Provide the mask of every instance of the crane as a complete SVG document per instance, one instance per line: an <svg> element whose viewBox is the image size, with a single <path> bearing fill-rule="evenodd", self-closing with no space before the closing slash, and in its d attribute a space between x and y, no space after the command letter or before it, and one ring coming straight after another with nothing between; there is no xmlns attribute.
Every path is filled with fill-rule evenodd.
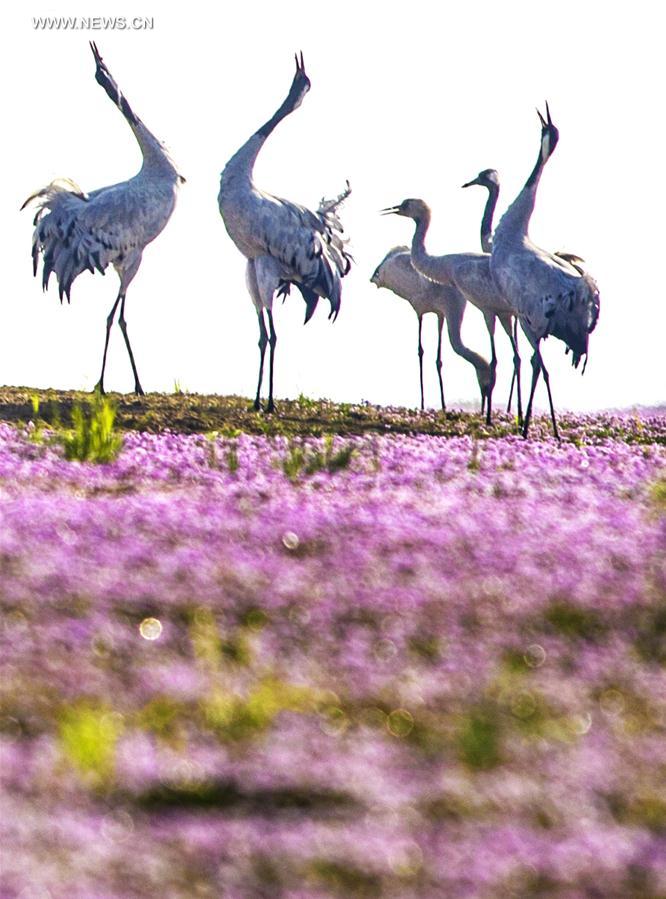
<svg viewBox="0 0 666 899"><path fill-rule="evenodd" d="M465 188L476 185L487 188L488 196L484 209L481 226L481 244L483 252L492 253L492 241L493 219L500 189L499 175L495 169L484 169L475 178L461 186ZM510 411L514 387L516 384L517 392L518 419L522 422L522 411L520 373L521 362L518 350L518 335L517 331L518 317L500 313L498 317L512 344L514 368L506 412ZM573 253L556 250L555 255L569 262L583 275L581 265L585 260ZM490 334L493 359L495 359L494 336L494 315L488 315L485 320Z"/></svg>
<svg viewBox="0 0 666 899"><path fill-rule="evenodd" d="M112 264L120 279L120 289L107 319L101 374L95 389L104 394L104 377L110 333L117 309L121 306L118 321L127 349L135 382L134 393L143 394L127 330L125 304L128 287L138 272L145 247L161 233L173 213L178 186L186 180L178 172L166 149L133 111L105 64L95 43L90 44L96 65L95 78L121 112L135 136L143 157L143 164L138 174L126 181L86 193L69 179L57 179L28 198L21 208L36 200L39 206L33 222L35 227L32 246L33 274L37 274L40 255L43 261L42 288L47 289L51 274L55 274L58 283L60 302L65 296L69 304L72 283L84 271L103 273Z"/></svg>
<svg viewBox="0 0 666 899"><path fill-rule="evenodd" d="M495 370L497 362L494 337L495 329L495 320L499 319L501 325L509 338L512 347L513 357L513 371L509 396L506 411L510 411L514 387L516 385L518 419L522 422L522 405L520 375L521 359L518 351L517 328L517 318L508 312L502 312L496 313L489 310L484 312L484 317L491 341L491 365ZM461 186L465 188L475 185L479 185L487 189L488 195L484 209L481 225L481 244L483 252L490 254L492 249L492 234L494 213L500 190L499 175L495 169L484 169L475 178Z"/></svg>
<svg viewBox="0 0 666 899"><path fill-rule="evenodd" d="M541 140L537 161L521 191L502 218L494 234L490 266L492 276L499 289L517 312L523 330L533 348L531 389L523 427L523 435L527 436L536 386L541 372L546 385L554 436L559 437L549 378L540 350L540 342L551 334L564 342L572 355L572 363L576 369L584 355L583 374L587 365L589 336L597 325L600 308L599 290L594 280L580 266L578 256L572 261L539 248L529 239L529 224L534 207L539 183L545 165L557 146L560 134L552 121L549 108L546 103L546 118L537 110L541 126Z"/></svg>
<svg viewBox="0 0 666 899"><path fill-rule="evenodd" d="M266 140L279 123L300 106L311 85L301 53L296 59L296 72L286 98L276 111L240 148L227 163L221 175L218 203L223 222L231 239L247 260L246 283L258 317L260 361L258 382L254 408L260 411L265 349L270 344L269 371L269 393L266 412L274 411L273 389L275 348L277 340L272 311L274 295L288 295L292 284L299 290L306 304L305 323L311 319L320 297L330 301L330 318L335 319L340 309L341 295L341 280L350 270L352 258L347 251L337 210L351 190L348 182L344 191L332 201L322 200L317 212L265 192L256 187L253 180L253 170L256 159Z"/></svg>
<svg viewBox="0 0 666 899"><path fill-rule="evenodd" d="M436 314L438 321L438 342L436 364L442 409L446 408L444 398L441 346L444 320L446 321L449 340L454 351L474 366L481 393L482 413L492 384L491 369L485 359L464 345L461 338L461 327L466 304L466 300L456 288L435 283L417 272L411 264L409 246L398 246L391 249L373 273L371 280L378 288L384 287L408 301L418 316L418 348L421 406L424 410L422 320L424 315L431 312Z"/></svg>
<svg viewBox="0 0 666 899"><path fill-rule="evenodd" d="M425 248L425 236L430 225L431 215L430 207L421 199L409 198L398 205L382 210L382 214L395 214L411 218L416 224L410 255L412 264L417 271L430 280L446 286L455 288L470 302L481 310L490 332L489 322L496 316L514 314L514 310L499 292L490 272L490 254L469 252L435 256L428 253ZM490 421L492 392L495 382L493 360L490 364L491 382L487 392L487 421Z"/></svg>

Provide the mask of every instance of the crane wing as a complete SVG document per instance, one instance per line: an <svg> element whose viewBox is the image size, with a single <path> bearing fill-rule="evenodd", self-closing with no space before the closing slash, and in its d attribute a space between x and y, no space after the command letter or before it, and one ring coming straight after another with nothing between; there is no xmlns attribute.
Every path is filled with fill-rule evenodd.
<svg viewBox="0 0 666 899"><path fill-rule="evenodd" d="M58 280L60 299L66 296L69 302L72 283L84 270L104 272L109 264L119 264L130 254L142 249L149 240L156 236L154 224L151 220L151 208L140 195L128 190L128 181L94 191L87 196L73 182L57 181L31 196L24 206L32 200L38 200L39 207L34 219L35 228L32 247L33 271L37 275L39 256L43 258L42 287L46 290L52 273Z"/></svg>
<svg viewBox="0 0 666 899"><path fill-rule="evenodd" d="M282 272L281 293L287 294L284 284L293 283L299 288L308 306L308 318L313 314L319 297L328 298L331 304L331 316L335 317L340 308L341 280L351 269L352 258L346 248L342 226L336 214L337 207L349 193L349 189L333 201L323 201L316 213L298 204L261 192L261 203L252 237L260 253L268 255L279 262Z"/></svg>

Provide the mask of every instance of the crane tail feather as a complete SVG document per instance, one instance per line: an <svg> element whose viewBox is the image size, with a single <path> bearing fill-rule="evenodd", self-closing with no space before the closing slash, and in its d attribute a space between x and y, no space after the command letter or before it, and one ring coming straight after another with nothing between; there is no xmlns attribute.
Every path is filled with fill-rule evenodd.
<svg viewBox="0 0 666 899"><path fill-rule="evenodd" d="M35 227L32 244L33 275L37 275L40 254L43 262L42 287L46 292L52 273L58 281L60 302L65 295L69 303L72 284L81 272L98 270L103 272L111 260L112 250L100 244L102 237L93 235L82 224L82 214L88 209L89 197L70 179L57 179L43 189L32 194L23 205L38 200L38 209L33 222Z"/></svg>

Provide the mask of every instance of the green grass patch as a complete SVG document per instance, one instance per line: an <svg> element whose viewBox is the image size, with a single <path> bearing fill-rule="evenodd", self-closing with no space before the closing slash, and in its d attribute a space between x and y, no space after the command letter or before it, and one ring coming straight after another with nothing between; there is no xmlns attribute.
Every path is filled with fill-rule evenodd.
<svg viewBox="0 0 666 899"><path fill-rule="evenodd" d="M98 463L109 463L116 459L123 445L123 438L115 429L115 406L106 398L95 392L86 405L75 404L71 411L72 427L56 435L56 439L62 444L67 460Z"/></svg>

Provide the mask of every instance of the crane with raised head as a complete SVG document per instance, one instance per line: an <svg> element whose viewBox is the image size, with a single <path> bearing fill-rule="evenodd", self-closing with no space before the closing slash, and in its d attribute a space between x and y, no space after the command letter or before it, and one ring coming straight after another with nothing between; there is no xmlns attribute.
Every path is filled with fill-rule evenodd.
<svg viewBox="0 0 666 899"><path fill-rule="evenodd" d="M66 297L69 303L73 281L84 271L103 273L112 264L120 279L120 289L107 319L101 373L96 389L104 394L104 379L110 333L117 310L120 305L118 323L123 335L133 372L135 393L143 394L127 330L125 306L128 287L138 272L145 247L161 233L173 213L178 186L185 180L178 172L166 149L134 112L107 68L95 43L90 43L96 66L95 78L122 114L137 140L143 159L140 171L128 180L86 193L69 179L57 179L28 198L21 208L33 201L38 201L32 247L33 271L36 276L40 257L43 263L42 286L47 289L51 274L55 274L58 283L60 300Z"/></svg>
<svg viewBox="0 0 666 899"><path fill-rule="evenodd" d="M557 146L559 134L546 103L546 117L538 112L541 128L541 137L538 158L522 189L501 220L494 234L490 267L492 276L500 291L516 311L525 334L533 348L531 388L523 428L523 435L527 436L538 377L542 374L546 385L554 436L559 437L549 378L540 350L541 341L551 335L563 341L572 355L572 363L576 369L584 355L583 374L587 365L589 336L597 324L600 308L599 290L594 280L581 267L577 256L570 260L537 247L529 238L529 225L535 203L538 187L545 165Z"/></svg>
<svg viewBox="0 0 666 899"><path fill-rule="evenodd" d="M522 411L520 374L521 362L518 350L518 317L504 313L496 315L489 313L485 317L491 340L492 360L496 360L494 340L495 317L497 317L508 336L512 346L514 367L506 412L510 411L514 387L516 385L517 393L518 417L522 421ZM487 189L488 195L484 209L481 226L481 244L483 252L492 253L493 216L499 195L500 188L499 175L495 169L485 169L480 172L476 178L462 185L463 189L477 184ZM583 270L581 266L584 260L572 252L556 251L555 255L570 263L583 275Z"/></svg>
<svg viewBox="0 0 666 899"><path fill-rule="evenodd" d="M257 157L265 142L278 124L300 106L311 85L301 53L296 59L296 70L288 95L275 112L239 149L227 163L221 175L218 203L223 222L231 239L247 260L246 283L258 318L260 359L258 382L254 408L261 409L261 394L266 346L270 345L268 412L274 411L273 389L275 348L277 340L272 311L275 294L287 296L292 285L299 290L306 304L305 323L312 317L320 297L330 301L330 318L335 319L340 309L341 295L341 280L350 270L352 259L347 250L337 210L351 190L348 183L344 191L332 201L323 200L316 212L263 191L254 185L253 170Z"/></svg>

